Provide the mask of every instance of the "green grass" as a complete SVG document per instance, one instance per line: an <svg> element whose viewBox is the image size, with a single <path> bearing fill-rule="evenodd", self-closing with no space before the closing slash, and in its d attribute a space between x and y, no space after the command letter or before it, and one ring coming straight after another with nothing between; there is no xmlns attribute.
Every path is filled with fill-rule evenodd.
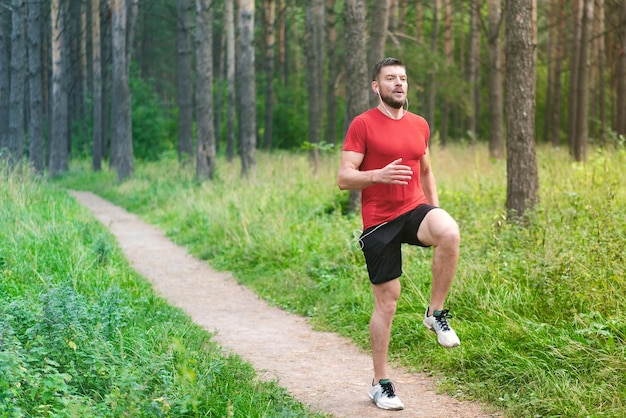
<svg viewBox="0 0 626 418"><path fill-rule="evenodd" d="M439 186L440 202L459 222L462 234L461 260L447 303L454 316L452 323L463 341L458 349L444 351L419 323L429 297L431 249L405 248L403 291L395 320L390 353L395 364L434 375L442 390L462 398L479 399L511 416L626 417L626 279L623 247L626 240L626 149L592 151L587 164L573 163L565 150L539 148L540 202L526 227L505 221L506 173L505 162L488 160L486 146L433 148L432 159ZM343 213L348 193L338 191L334 181L339 155L326 155L316 173L311 172L305 155L259 153L256 176L240 179L240 165L219 159L217 180L199 185L193 179L193 168L180 168L175 160L137 165L135 178L119 185L113 172L91 173L87 163L74 163L70 174L54 184L58 186L92 190L137 214L166 231L168 236L218 269L229 271L266 300L289 311L310 317L317 327L350 337L358 345L368 350L367 326L373 303L361 252L355 246L354 231L360 228L360 217ZM59 191L58 201L66 199Z"/></svg>
<svg viewBox="0 0 626 418"><path fill-rule="evenodd" d="M154 293L148 282L131 269L109 232L62 190L50 189L49 185L22 169L12 171L0 166L0 417L242 417L299 417L318 416L294 400L275 382L261 382L252 367L237 356L227 354L211 340L211 335L197 326L180 310L169 305Z"/></svg>

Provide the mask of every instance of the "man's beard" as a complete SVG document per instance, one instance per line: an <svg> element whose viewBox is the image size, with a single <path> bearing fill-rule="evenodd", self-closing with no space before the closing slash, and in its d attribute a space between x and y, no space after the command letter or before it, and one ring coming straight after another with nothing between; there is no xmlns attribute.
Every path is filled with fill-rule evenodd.
<svg viewBox="0 0 626 418"><path fill-rule="evenodd" d="M381 96L381 101L382 99L383 103L395 109L401 109L405 102L403 101L395 101L391 95L389 96Z"/></svg>

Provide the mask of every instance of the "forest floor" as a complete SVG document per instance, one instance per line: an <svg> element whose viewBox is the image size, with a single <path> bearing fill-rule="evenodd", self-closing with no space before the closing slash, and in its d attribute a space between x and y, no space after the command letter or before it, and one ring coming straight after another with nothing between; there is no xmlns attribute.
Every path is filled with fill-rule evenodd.
<svg viewBox="0 0 626 418"><path fill-rule="evenodd" d="M274 379L296 398L314 410L339 417L439 417L476 418L501 416L501 413L490 413L477 402L463 401L447 395L437 393L433 378L421 373L411 373L400 368L391 369L390 374L399 397L405 404L404 411L382 411L372 403L367 394L368 385L372 378L371 358L348 340L335 334L315 331L305 318L285 312L266 303L247 288L238 284L230 274L215 271L205 262L194 258L183 248L170 241L163 232L144 222L138 217L89 192L71 191L72 195L112 232L130 263L137 272L151 282L157 293L188 314L194 322L215 335L213 339L226 350L239 356L251 364L263 379ZM446 350L442 348L442 355L446 355Z"/></svg>

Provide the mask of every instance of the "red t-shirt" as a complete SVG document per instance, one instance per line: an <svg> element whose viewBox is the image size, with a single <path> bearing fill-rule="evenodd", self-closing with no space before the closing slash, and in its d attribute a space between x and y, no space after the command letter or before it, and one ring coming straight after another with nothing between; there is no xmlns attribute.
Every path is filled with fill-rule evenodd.
<svg viewBox="0 0 626 418"><path fill-rule="evenodd" d="M407 113L398 121L385 116L378 108L374 108L354 118L347 132L343 147L343 151L352 151L365 154L359 170L364 171L382 168L398 158L403 158L401 164L410 166L413 172L413 176L407 185L376 184L362 190L362 209L363 229L389 221L423 203L428 203L422 188L420 178L420 159L425 154L429 136L429 126L425 119L413 113Z"/></svg>

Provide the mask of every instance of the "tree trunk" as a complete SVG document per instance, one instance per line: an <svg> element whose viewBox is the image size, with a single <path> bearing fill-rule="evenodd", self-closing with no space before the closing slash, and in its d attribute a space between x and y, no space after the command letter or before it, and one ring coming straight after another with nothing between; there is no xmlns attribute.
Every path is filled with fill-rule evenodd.
<svg viewBox="0 0 626 418"><path fill-rule="evenodd" d="M561 123L561 94L562 88L561 77L564 57L565 53L564 47L566 35L565 28L565 0L558 0L559 2L557 14L558 26L556 42L554 70L553 85L551 90L552 94L551 107L552 111L550 115L551 120L550 124L551 130L550 136L552 144L555 148L560 145Z"/></svg>
<svg viewBox="0 0 626 418"><path fill-rule="evenodd" d="M233 0L225 0L225 5L224 9L226 32L226 62L227 104L227 146L226 153L228 162L232 162L234 157L235 137L235 109L236 105L235 76L236 71L235 48L234 13L234 7Z"/></svg>
<svg viewBox="0 0 626 418"><path fill-rule="evenodd" d="M275 41L275 31L274 31L276 16L276 9L275 0L263 0L265 41L265 60L264 65L266 81L265 88L265 106L264 129L264 148L269 151L272 146L273 127L274 81Z"/></svg>
<svg viewBox="0 0 626 418"><path fill-rule="evenodd" d="M344 9L345 50L351 52L345 56L346 71L350 76L350 80L351 88L346 96L346 128L356 116L368 109L369 81L366 52L366 44L364 36L366 26L365 22L366 16L365 0L344 0ZM360 208L361 200L361 192L357 190L350 191L349 212L355 212Z"/></svg>
<svg viewBox="0 0 626 418"><path fill-rule="evenodd" d="M81 106L81 112L84 113L83 108L85 108L84 104L88 103L87 102L89 88L88 79L88 68L87 57L88 53L87 48L87 39L88 35L87 24L87 0L80 0L80 65L82 102L83 106ZM81 114L83 120L85 115ZM80 121L84 124L84 120Z"/></svg>
<svg viewBox="0 0 626 418"><path fill-rule="evenodd" d="M287 45L288 57L292 57L292 61L287 59L285 70L287 75L286 79L288 83L290 73L296 74L300 74L302 70L302 65L300 57L302 56L300 45L301 34L299 30L300 23L299 22L300 18L298 15L298 8L295 0L288 0L289 4L288 8L291 19L291 23L286 30L292 34L289 37L289 45Z"/></svg>
<svg viewBox="0 0 626 418"><path fill-rule="evenodd" d="M405 33L406 31L407 16L408 8L408 0L399 0L397 8L397 27L393 30L396 32Z"/></svg>
<svg viewBox="0 0 626 418"><path fill-rule="evenodd" d="M477 128L480 117L480 28L479 24L480 16L480 0L472 0L471 8L470 31L469 73L469 84L471 91L471 96L472 110L468 119L468 129L470 133L470 143L474 143L478 135Z"/></svg>
<svg viewBox="0 0 626 418"><path fill-rule="evenodd" d="M192 69L191 16L191 0L177 0L177 26L176 59L177 98L178 110L178 151L179 161L184 163L188 162L193 155L193 141L192 134L193 112Z"/></svg>
<svg viewBox="0 0 626 418"><path fill-rule="evenodd" d="M502 0L489 0L488 9L488 38L489 60L489 76L488 80L489 92L489 154L491 158L500 159L504 157L503 108L503 93L501 55L500 40L502 16L501 8Z"/></svg>
<svg viewBox="0 0 626 418"><path fill-rule="evenodd" d="M12 0L11 6L12 12L11 56L10 97L8 143L9 141L9 150L11 158L16 162L20 161L24 155L24 139L25 135L24 112L26 61L25 18L26 6L24 0Z"/></svg>
<svg viewBox="0 0 626 418"><path fill-rule="evenodd" d="M594 122L593 132L595 136L599 138L599 142L603 147L606 143L606 101L605 64L605 36L598 36L592 42L592 52L594 55L594 64L591 80L593 80L593 89L594 93L592 97L592 113L591 117ZM593 34L603 34L605 31L605 17L604 0L596 0L596 5Z"/></svg>
<svg viewBox="0 0 626 418"><path fill-rule="evenodd" d="M615 131L619 134L626 135L626 25L622 24L619 37L621 42L618 46L619 50L617 57L618 61L616 79L617 77L617 99L616 108ZM621 0L621 13L620 22L626 22L626 0Z"/></svg>
<svg viewBox="0 0 626 418"><path fill-rule="evenodd" d="M219 48L213 51L213 55L217 55L219 63L216 67L216 72L214 75L214 82L217 87L216 92L213 96L215 101L213 106L215 142L216 153L220 152L223 113L224 105L224 88L226 81L226 40L225 31L222 31L219 37Z"/></svg>
<svg viewBox="0 0 626 418"><path fill-rule="evenodd" d="M307 45L306 49L307 65L308 116L308 141L312 146L309 152L309 156L314 170L317 170L319 163L319 146L323 122L323 105L322 101L323 95L324 63L324 0L309 0L306 4L306 39Z"/></svg>
<svg viewBox="0 0 626 418"><path fill-rule="evenodd" d="M129 66L131 61L131 57L134 56L134 46L135 30L137 19L139 12L139 0L127 0L127 18L126 41L126 60ZM194 6L190 4L190 9Z"/></svg>
<svg viewBox="0 0 626 418"><path fill-rule="evenodd" d="M37 173L42 173L44 168L44 158L43 121L44 117L43 110L43 102L41 53L42 27L42 3L30 3L28 7L28 41L29 81L29 137L30 141L29 148L29 161Z"/></svg>
<svg viewBox="0 0 626 418"><path fill-rule="evenodd" d="M454 65L454 47L453 24L452 18L453 14L453 9L452 0L443 0L443 6L444 26L443 30L444 44L444 53L446 61L446 66L451 67ZM442 108L442 119L440 133L440 143L441 147L445 147L447 145L447 141L449 130L449 126L452 104L447 99L443 99Z"/></svg>
<svg viewBox="0 0 626 418"><path fill-rule="evenodd" d="M507 212L510 219L521 219L529 209L533 208L538 201L538 176L534 142L535 92L536 69L535 64L535 46L533 42L534 23L533 16L533 0L507 1L505 8L506 45L505 50L507 67L506 76L506 98L505 102L507 118Z"/></svg>
<svg viewBox="0 0 626 418"><path fill-rule="evenodd" d="M211 0L196 0L196 27L197 95L197 143L196 166L196 178L199 182L206 178L213 179L215 171L216 158L215 141L215 133L213 129L213 103L212 92L213 78L212 35L213 5Z"/></svg>
<svg viewBox="0 0 626 418"><path fill-rule="evenodd" d="M429 81L427 85L428 90L427 101L427 117L430 128L431 135L435 133L436 129L435 116L436 113L435 108L435 104L437 85L437 72L432 66L428 69ZM432 7L433 7L433 17L431 39L431 53L436 56L438 52L439 31L441 11L441 0L434 0Z"/></svg>
<svg viewBox="0 0 626 418"><path fill-rule="evenodd" d="M10 72L11 50L11 15L10 8L0 7L0 158L3 155L4 149L8 149L9 106L10 86Z"/></svg>
<svg viewBox="0 0 626 418"><path fill-rule="evenodd" d="M327 81L326 100L326 114L327 118L326 131L326 141L333 145L337 145L336 124L337 103L336 94L336 83L340 74L336 74L338 66L337 61L338 56L336 52L337 46L336 14L335 9L336 0L326 0L326 23L327 37L326 44L328 72L329 76Z"/></svg>
<svg viewBox="0 0 626 418"><path fill-rule="evenodd" d="M377 62L385 57L385 47L390 18L390 0L382 0L374 2L373 12L370 21L370 34L367 53L367 68L371 70ZM378 96L373 93L369 95L369 106L373 107L377 106L379 100Z"/></svg>
<svg viewBox="0 0 626 418"><path fill-rule="evenodd" d="M71 139L72 129L82 122L84 114L82 83L81 67L80 46L82 34L80 25L81 23L80 8L82 0L67 1L68 14L65 24L65 32L68 57L64 59L67 64L66 71L67 76L68 106L68 132L70 136L68 139L68 155L70 154L72 144Z"/></svg>
<svg viewBox="0 0 626 418"><path fill-rule="evenodd" d="M52 48L52 89L51 100L52 104L51 109L51 134L49 160L49 170L50 176L55 176L67 171L68 165L68 146L67 142L68 138L68 97L66 77L66 65L64 61L66 55L64 51L67 47L64 32L66 16L67 11L64 0L52 0L51 7L51 18L52 26L51 30Z"/></svg>
<svg viewBox="0 0 626 418"><path fill-rule="evenodd" d="M99 172L102 167L102 162L104 146L103 129L103 111L102 86L101 40L100 19L100 0L91 0L91 17L92 60L92 83L93 87L92 91L93 99L93 154L92 159L94 171Z"/></svg>
<svg viewBox="0 0 626 418"><path fill-rule="evenodd" d="M586 161L586 156L588 129L588 109L589 93L588 88L589 56L589 52L593 15L594 0L585 0L584 2L582 19L581 24L581 40L579 60L578 81L579 84L578 89L579 93L578 98L576 116L576 128L572 134L574 138L574 143L573 154L576 161Z"/></svg>
<svg viewBox="0 0 626 418"><path fill-rule="evenodd" d="M415 37L419 46L424 45L424 22L423 1L421 0L416 0L415 11Z"/></svg>
<svg viewBox="0 0 626 418"><path fill-rule="evenodd" d="M579 62L580 58L581 32L581 26L583 6L582 5L584 0L573 0L573 6L572 15L574 20L572 25L574 29L573 34L573 39L571 43L570 69L569 92L569 102L568 117L569 121L568 138L568 146L571 154L574 155L574 148L577 123L577 114L578 108L577 103L580 98L579 83L579 71L580 67Z"/></svg>
<svg viewBox="0 0 626 418"><path fill-rule="evenodd" d="M548 23L548 36L546 48L547 85L544 117L543 136L544 141L549 141L550 137L552 117L551 116L555 109L553 104L554 100L553 88L555 80L555 74L554 67L557 45L557 14L557 0L549 0L547 5L548 9L547 17Z"/></svg>
<svg viewBox="0 0 626 418"><path fill-rule="evenodd" d="M398 0L388 0L388 28L391 33L395 33L398 29L399 25L399 9Z"/></svg>
<svg viewBox="0 0 626 418"><path fill-rule="evenodd" d="M255 157L256 143L256 103L255 70L254 27L254 18L255 4L254 0L240 0L239 11L239 25L240 53L237 67L239 92L239 110L238 114L242 167L242 176L247 176L253 173L256 165Z"/></svg>
<svg viewBox="0 0 626 418"><path fill-rule="evenodd" d="M114 168L114 157L111 151L111 133L112 129L111 116L112 78L111 64L112 62L112 41L113 37L112 32L111 5L111 0L104 0L101 3L101 56L102 82L102 146L103 158L109 158L109 165Z"/></svg>
<svg viewBox="0 0 626 418"><path fill-rule="evenodd" d="M118 181L122 182L134 174L134 161L132 141L132 130L131 105L129 83L129 64L126 59L127 0L113 0L112 13L112 45L113 49L112 60L113 65L112 94L112 130L111 153L115 158Z"/></svg>
<svg viewBox="0 0 626 418"><path fill-rule="evenodd" d="M278 8L277 24L278 55L277 59L279 78L283 86L287 85L286 50L286 18L288 7L286 4L286 0L277 0L277 10Z"/></svg>

